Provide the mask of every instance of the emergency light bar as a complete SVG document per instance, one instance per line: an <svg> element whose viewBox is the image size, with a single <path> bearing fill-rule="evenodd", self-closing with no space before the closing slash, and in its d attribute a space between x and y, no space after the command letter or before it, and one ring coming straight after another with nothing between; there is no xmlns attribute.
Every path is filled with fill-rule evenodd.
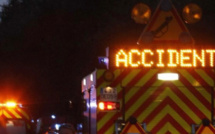
<svg viewBox="0 0 215 134"><path fill-rule="evenodd" d="M6 107L10 108L14 108L18 105L14 102L9 102L5 103L0 103L0 107Z"/></svg>
<svg viewBox="0 0 215 134"><path fill-rule="evenodd" d="M98 106L99 110L104 111L118 110L120 109L120 103L118 102L112 102L100 101L98 104Z"/></svg>

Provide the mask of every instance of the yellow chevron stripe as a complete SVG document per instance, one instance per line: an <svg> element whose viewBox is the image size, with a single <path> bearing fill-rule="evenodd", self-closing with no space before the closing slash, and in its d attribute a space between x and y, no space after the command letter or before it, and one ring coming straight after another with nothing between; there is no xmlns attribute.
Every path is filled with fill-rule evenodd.
<svg viewBox="0 0 215 134"><path fill-rule="evenodd" d="M144 94L130 107L129 108L126 112L125 120L126 119L127 119L136 111L138 107L140 107L142 103L146 101L150 96L150 94L153 94L156 90L158 87L152 87L148 89L143 89L148 91L144 92L146 93ZM161 86L162 82L161 81L157 81L153 84L158 85L157 83L159 83ZM127 97L124 98L126 98L125 102L127 103L128 99L127 101Z"/></svg>
<svg viewBox="0 0 215 134"><path fill-rule="evenodd" d="M207 75L209 74L205 73L205 71L201 69L196 69L195 71L203 78L208 85L213 86L214 86L214 80L209 76Z"/></svg>
<svg viewBox="0 0 215 134"><path fill-rule="evenodd" d="M104 125L108 120L109 122L109 119L113 117L116 113L114 112L108 112L102 119L97 122L97 130L100 130ZM137 72L135 72L139 70L132 70L123 80L123 84L126 86L133 78L133 76L134 78L136 74L137 76ZM118 93L121 89L121 84L120 83L116 86Z"/></svg>
<svg viewBox="0 0 215 134"><path fill-rule="evenodd" d="M142 70L139 69L135 69L131 71L125 78L125 79L122 80L122 86L126 86L137 74Z"/></svg>
<svg viewBox="0 0 215 134"><path fill-rule="evenodd" d="M196 69L195 71L202 77L209 86L214 87L215 83L214 85L214 80L209 76L208 75L204 70L200 69ZM206 91L205 90L205 89L201 90L200 91L201 95L204 96L205 100L206 98L208 102L211 102L211 95ZM215 99L214 100L215 102Z"/></svg>
<svg viewBox="0 0 215 134"><path fill-rule="evenodd" d="M151 104L147 110L143 111L143 112L138 119L143 118L139 121L143 121L146 116L147 118L147 115L143 113L148 110L148 114L156 108L159 104L158 102L163 100L164 98L168 96L183 110L184 110L187 115L191 117L196 122L200 123L202 121L195 114L175 93L171 91L170 93L168 90L168 93L162 93L163 96L159 95L156 99L156 101ZM199 99L194 96L187 88L188 87L178 87L187 98L202 111L202 109L206 109L206 108L199 100ZM200 86L202 85L198 82L196 80L188 71L183 69L179 69L180 74L184 76L193 86ZM147 74L143 76L138 82L136 85L144 85L153 75L154 72L155 74L158 70L154 69L156 70L151 70L147 72ZM213 81L203 70L196 70L197 73L204 79L205 79L207 83L211 85ZM140 70L136 69L134 69L136 73L130 72L130 74L132 77L128 77L128 74L124 80L123 78L123 86L126 86L126 82L130 81L137 75ZM206 99L210 102L210 93L206 92L204 88L196 88L197 91ZM141 103L138 99L137 104L135 104L128 109L131 110L126 113L126 118L128 118L131 113L133 113ZM98 130L100 130L106 121L108 121L111 117L115 115L116 114L110 115L107 114L105 119L97 123ZM126 93L126 102L140 89L138 88L134 90L130 90L129 93ZM145 100L141 100L143 104L147 98L142 97L144 96L146 97L150 96L150 92L152 93L155 91L155 87L153 91L149 91L153 88L149 88L143 96L139 97ZM113 132L114 128L113 124L105 133L109 134ZM176 81L172 82L177 86L185 86L180 81ZM202 112L209 118L210 118L210 111L206 110L206 112ZM156 86L162 84L162 82L157 80L153 86ZM117 85L118 92L122 90L119 83L119 85ZM105 82L101 84L101 88L107 85L107 81L105 84ZM173 126L172 132L175 134L178 130L174 131L175 128ZM121 71L117 70L118 71L118 75L120 75ZM100 127L98 127L100 123L102 123L103 121L103 125L100 125ZM181 122L187 122L182 119L183 121ZM175 111L171 108L174 113ZM146 75L149 75L148 78ZM171 89L166 88L169 90ZM183 128L183 123L182 126ZM159 132L160 133L161 129Z"/></svg>
<svg viewBox="0 0 215 134"><path fill-rule="evenodd" d="M98 79L103 76L103 75L106 70L104 69L100 69L96 71L96 75L97 79Z"/></svg>
<svg viewBox="0 0 215 134"><path fill-rule="evenodd" d="M181 76L182 74L186 80L190 82L191 85L196 86L201 86L199 82L195 80L197 79L193 78L193 77L187 70L183 69L179 69L178 71L179 71Z"/></svg>
<svg viewBox="0 0 215 134"><path fill-rule="evenodd" d="M170 134L180 134L182 133L178 132L177 128L176 130L174 126L172 126L172 124L168 122L161 128L163 129L161 129L156 133L159 134L164 134L169 131L170 132L172 133Z"/></svg>
<svg viewBox="0 0 215 134"><path fill-rule="evenodd" d="M146 83L147 82L148 82L157 71L158 70L152 70L148 71L137 83L136 82L135 89L133 89L129 90L126 94L126 98L125 96L126 100L125 99L126 103L129 99L130 101L130 99L135 93L139 91L140 87L144 86ZM127 87L130 88L132 87Z"/></svg>
<svg viewBox="0 0 215 134"><path fill-rule="evenodd" d="M197 86L199 87L197 87L194 87L209 103L211 102L210 97L211 99L211 95L206 91L207 90L202 87L200 87L199 86L201 86L190 74L186 71L186 75L184 73L185 76L184 76L192 85L193 82L191 81L196 81L196 85L194 83L194 86ZM187 76L191 76L193 78L187 77ZM196 102L195 100L195 104L199 104ZM199 100L197 97L196 100ZM185 71L184 69L183 71ZM191 80L192 79L194 80ZM194 103L194 100L193 101Z"/></svg>
<svg viewBox="0 0 215 134"><path fill-rule="evenodd" d="M170 88L166 87L162 93L161 92L160 96L157 96L156 100L149 105L147 109L148 110L143 111L142 114L139 115L138 119L141 119L138 121L143 121L151 112L155 110L155 109L160 103L163 100L167 97L169 96L176 104L178 104L179 107L186 112L188 116L193 117L192 119L196 122L200 122L201 120L181 99L174 93L172 91Z"/></svg>
<svg viewBox="0 0 215 134"><path fill-rule="evenodd" d="M183 110L190 118L191 116L194 121L199 123L200 121L201 123L201 119L194 113L192 109L189 108L189 106L187 106L186 102L185 102L179 98L174 92L173 93L171 89L169 89L168 95L178 106L178 107L182 108L180 109Z"/></svg>
<svg viewBox="0 0 215 134"><path fill-rule="evenodd" d="M158 71L158 69L150 69L137 83L135 86L142 86L153 77L153 75L157 73Z"/></svg>
<svg viewBox="0 0 215 134"><path fill-rule="evenodd" d="M9 113L12 113L16 118L21 119L22 117L12 108L11 108L7 110L11 112Z"/></svg>
<svg viewBox="0 0 215 134"><path fill-rule="evenodd" d="M112 134L114 131L115 126L114 125L114 120L112 124L104 134Z"/></svg>
<svg viewBox="0 0 215 134"><path fill-rule="evenodd" d="M5 118L9 118L9 119L13 117L5 111L3 109L3 114L7 117Z"/></svg>
<svg viewBox="0 0 215 134"><path fill-rule="evenodd" d="M23 110L19 108L16 109L25 117L25 118L29 120L30 118L28 114Z"/></svg>
<svg viewBox="0 0 215 134"><path fill-rule="evenodd" d="M178 113L173 110L173 109L168 105L162 109L159 113L159 114L156 115L147 126L147 128L149 131L153 129L157 124L158 123L168 114L178 122L186 131L190 133L191 132L190 125L182 118L181 117Z"/></svg>
<svg viewBox="0 0 215 134"><path fill-rule="evenodd" d="M209 115L210 117L210 111L206 110L207 108L200 102L198 98L195 98L197 97L186 88L188 87L178 87L180 90L192 103L201 111L204 109L205 109L205 112L203 112L207 117ZM179 85L183 84L179 81L175 81L173 82L177 87L177 83L181 83ZM210 99L210 96L207 92L208 95L206 97ZM198 89L200 89L199 87ZM201 91L203 91L202 89Z"/></svg>

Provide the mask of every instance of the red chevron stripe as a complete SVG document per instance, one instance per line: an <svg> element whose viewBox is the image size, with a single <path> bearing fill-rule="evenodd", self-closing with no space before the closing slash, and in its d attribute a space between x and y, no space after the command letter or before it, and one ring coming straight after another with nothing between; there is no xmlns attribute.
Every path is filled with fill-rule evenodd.
<svg viewBox="0 0 215 134"><path fill-rule="evenodd" d="M17 109L14 110L21 116L21 118L25 120L29 123L30 123L30 117L26 111L25 112L29 117L29 119L28 119Z"/></svg>
<svg viewBox="0 0 215 134"><path fill-rule="evenodd" d="M215 78L214 69L204 69L204 71L210 78L211 76L211 79L215 80Z"/></svg>
<svg viewBox="0 0 215 134"><path fill-rule="evenodd" d="M142 105L138 108L137 109L133 115L134 117L138 117L142 112L143 111L157 98L154 96L159 96L162 92L164 90L165 86L164 85L166 84L162 84L159 88L159 90L157 90L151 95L150 96L146 101L142 103ZM136 98L136 96L133 97Z"/></svg>
<svg viewBox="0 0 215 134"><path fill-rule="evenodd" d="M193 112L197 114L198 117L202 118L206 118L205 114L197 107L194 105L192 101L190 101L188 97L184 95L180 89L176 86L173 84L171 84L173 88L174 86L174 88L178 90L171 90L176 94L177 94L178 97L190 108ZM209 105L208 107L210 107Z"/></svg>
<svg viewBox="0 0 215 134"><path fill-rule="evenodd" d="M207 109L210 110L210 103L196 90L195 87L192 86L186 79L187 78L184 78L181 74L180 76L180 80L185 86L185 88L186 86L188 90L196 96L196 99L197 97L200 102L201 100L201 103L205 106L206 106Z"/></svg>
<svg viewBox="0 0 215 134"><path fill-rule="evenodd" d="M208 84L196 71L192 69L193 70L189 70L189 73L194 77L196 81L200 83L202 87L206 89L206 90L210 95L211 91L211 86L209 85Z"/></svg>
<svg viewBox="0 0 215 134"><path fill-rule="evenodd" d="M16 116L12 114L7 108L6 109L5 108L3 112L6 111L11 117L16 119ZM4 114L4 113L3 113Z"/></svg>
<svg viewBox="0 0 215 134"><path fill-rule="evenodd" d="M197 116L201 118L205 118L205 115L190 101L174 84L170 83L164 83L162 86L157 89L158 90L160 91L153 92L155 93L150 96L159 96L163 90L166 85L168 85L168 87L172 87L173 88L172 90L181 100L185 102L185 104L187 104L189 108L193 110L191 111L195 111L196 114L197 112ZM142 112L143 111L148 107L148 105L152 103L156 97L154 99L150 99L146 101L139 107L133 115L133 116L138 117ZM180 111L180 114L183 114L185 118L183 119L187 119L187 122L190 123L194 123L194 121L188 117L180 107L178 107L178 105L173 102L175 101L173 101L168 97L167 97L171 103L171 105L175 110L176 111ZM160 108L153 111L156 112L161 112L159 111L163 108L161 104L165 103L166 102L166 104L169 104L167 100L167 103L165 100L166 100L165 98L162 103L157 107ZM149 119L153 117L155 115L158 113L152 113L150 114L152 117L148 116ZM147 119L147 118L143 121L148 122L150 121L148 120Z"/></svg>
<svg viewBox="0 0 215 134"><path fill-rule="evenodd" d="M114 87L117 86L132 70L130 69L124 69L122 73L109 85L112 87Z"/></svg>
<svg viewBox="0 0 215 134"><path fill-rule="evenodd" d="M186 130L182 127L181 126L178 122L173 119L168 113L156 126L157 127L154 127L151 131L152 134L155 134L168 122L178 130L180 130L178 131L182 134L188 134Z"/></svg>
<svg viewBox="0 0 215 134"><path fill-rule="evenodd" d="M143 94L148 90L145 89L148 89L157 79L156 80L157 76L156 73L149 81L136 92L133 96L126 104L125 109L128 110L134 103L135 102L139 99L142 95Z"/></svg>
<svg viewBox="0 0 215 134"><path fill-rule="evenodd" d="M1 116L2 119L7 119L7 118L3 113Z"/></svg>
<svg viewBox="0 0 215 134"><path fill-rule="evenodd" d="M132 87L133 86L146 74L149 70L141 70L141 72L140 72L126 85L125 92L128 92ZM121 90L118 95L118 98L121 99L122 97L122 90Z"/></svg>
<svg viewBox="0 0 215 134"><path fill-rule="evenodd" d="M168 131L164 134L170 134L172 133Z"/></svg>
<svg viewBox="0 0 215 134"><path fill-rule="evenodd" d="M162 109L166 107L165 106L169 105L169 106L175 110L175 112L177 112L181 117L182 118L189 124L195 123L193 122L195 121L191 119L193 118L191 118L179 107L178 106L174 101L172 101L170 97L166 97L156 109L145 118L144 122L149 123L155 116L155 115L159 114L159 111L160 113Z"/></svg>
<svg viewBox="0 0 215 134"><path fill-rule="evenodd" d="M100 77L100 78L97 79L97 81L96 81L96 88L99 88L97 86L101 85L104 82L104 79L103 76ZM97 74L96 74L97 75ZM103 75L103 74L102 75Z"/></svg>
<svg viewBox="0 0 215 134"><path fill-rule="evenodd" d="M114 124L115 122L113 121L116 121L119 116L120 118L120 113L116 113L113 117L109 119L107 123L98 131L98 134L104 134L104 132L106 132L108 128Z"/></svg>

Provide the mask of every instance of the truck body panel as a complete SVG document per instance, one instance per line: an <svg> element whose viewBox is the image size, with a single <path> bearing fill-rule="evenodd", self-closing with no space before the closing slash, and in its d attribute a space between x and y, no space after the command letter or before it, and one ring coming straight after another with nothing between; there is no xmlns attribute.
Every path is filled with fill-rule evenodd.
<svg viewBox="0 0 215 134"><path fill-rule="evenodd" d="M211 99L212 94L214 94L214 77L215 79L214 69L175 69L170 72L175 72L179 74L179 80L173 81L162 81L157 79L158 73L165 72L165 69L115 69L110 71L114 73L114 78L111 82L104 79L104 73L108 70L102 69L95 70L92 74L97 77L91 82L87 82L91 85L83 86L82 84L82 91L88 91L83 88L86 87L93 87L91 91L91 101L89 101L89 93L85 93L85 97L88 101L88 109L85 113L86 117L91 119L91 133L104 134L112 134L115 130L115 121L119 119L124 119L126 122L132 116L136 118L139 123L147 123L147 131L155 134L174 133L174 134L181 133L185 134L191 133L191 124L201 124L203 118L211 119L212 114ZM121 105L119 111L106 112L97 110L97 105L100 98L100 89L106 87L109 86L117 89L117 98ZM89 115L89 103L91 104L91 117ZM92 81L91 80L86 77L85 76L84 81Z"/></svg>

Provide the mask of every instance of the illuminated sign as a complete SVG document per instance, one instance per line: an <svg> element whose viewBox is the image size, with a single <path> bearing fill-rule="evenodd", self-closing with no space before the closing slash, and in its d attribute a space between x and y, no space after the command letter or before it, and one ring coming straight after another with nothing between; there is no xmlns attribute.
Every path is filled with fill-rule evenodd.
<svg viewBox="0 0 215 134"><path fill-rule="evenodd" d="M156 67L160 68L167 67L171 68L180 67L186 68L191 67L214 67L214 63L215 49L131 49L127 50L123 49L121 49L115 52L115 66L118 67L143 67L145 68Z"/></svg>

